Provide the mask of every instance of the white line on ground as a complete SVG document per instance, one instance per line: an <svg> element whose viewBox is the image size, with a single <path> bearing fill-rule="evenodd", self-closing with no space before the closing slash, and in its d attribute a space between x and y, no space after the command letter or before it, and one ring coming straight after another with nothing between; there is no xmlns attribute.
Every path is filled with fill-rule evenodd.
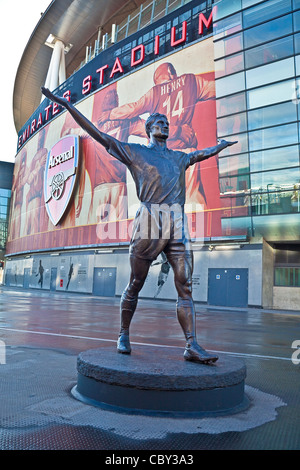
<svg viewBox="0 0 300 470"><path fill-rule="evenodd" d="M4 327L0 326L0 330L10 331L19 333L28 334L33 334L59 337L79 339L97 341L107 342L111 342L115 343L117 341L114 339L108 339L91 337L85 336L73 335L69 335L60 333L56 333L37 331L16 329ZM249 357L266 359L270 359L290 361L291 358L272 356L253 354L245 353L241 353L226 351L218 351L214 350L213 352L222 354L226 354L244 357ZM132 344L147 346L152 346L164 348L173 348L177 346L164 345L148 343L135 342L131 341L131 345Z"/></svg>

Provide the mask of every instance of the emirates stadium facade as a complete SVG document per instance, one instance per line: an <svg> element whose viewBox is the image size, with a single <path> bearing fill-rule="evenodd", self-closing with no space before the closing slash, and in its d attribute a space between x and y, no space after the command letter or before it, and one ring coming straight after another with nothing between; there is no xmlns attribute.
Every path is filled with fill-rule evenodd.
<svg viewBox="0 0 300 470"><path fill-rule="evenodd" d="M210 159L197 164L186 171L186 213L194 254L193 295L195 301L218 306L300 309L300 206L299 143L300 0L150 0L146 2L135 0L53 0L40 19L24 51L15 80L14 97L14 118L18 135L5 263L5 284L32 289L77 292L105 296L120 296L129 279L128 254L133 219L139 205L133 180L126 166L115 159L81 129L65 110L42 96L41 89L43 85L69 100L102 131L126 142L148 143L145 127L146 118L155 111L166 114L170 123L169 149L189 151L216 145L217 138L239 142ZM162 254L152 265L140 296L145 298L176 299L176 294L169 264Z"/></svg>

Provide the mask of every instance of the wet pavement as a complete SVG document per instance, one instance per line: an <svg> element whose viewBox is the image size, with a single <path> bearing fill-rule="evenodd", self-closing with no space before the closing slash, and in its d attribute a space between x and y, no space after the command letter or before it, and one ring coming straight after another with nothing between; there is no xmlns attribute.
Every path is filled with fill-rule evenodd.
<svg viewBox="0 0 300 470"><path fill-rule="evenodd" d="M77 379L76 363L78 354L83 351L115 343L119 328L119 299L76 294L9 288L1 286L0 291L0 450L101 450L102 462L106 464L106 452L127 451L133 455L133 451L147 451L151 457L154 451L188 454L195 458L198 450L300 450L300 363L300 312L254 309L231 309L208 307L196 303L198 340L202 346L211 351L242 358L247 366L246 392L253 401L249 411L231 417L183 419L169 417L133 416L100 409L75 400L71 393ZM175 302L140 299L131 329L131 338L133 350L135 345L156 345L159 351L171 347L178 348L179 358L183 352L184 338L175 316ZM159 465L157 452L150 463Z"/></svg>

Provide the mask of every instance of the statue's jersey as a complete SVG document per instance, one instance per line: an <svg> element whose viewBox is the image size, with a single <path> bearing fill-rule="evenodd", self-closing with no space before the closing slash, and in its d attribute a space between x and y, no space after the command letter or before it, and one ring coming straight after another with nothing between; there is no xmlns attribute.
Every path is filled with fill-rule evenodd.
<svg viewBox="0 0 300 470"><path fill-rule="evenodd" d="M180 151L173 151L169 149L162 149L151 144L147 146L120 142L114 139L109 139L107 150L110 154L126 165L131 173L136 186L137 196L142 203L157 204L179 204L183 206L185 202L185 171L191 163L189 155Z"/></svg>

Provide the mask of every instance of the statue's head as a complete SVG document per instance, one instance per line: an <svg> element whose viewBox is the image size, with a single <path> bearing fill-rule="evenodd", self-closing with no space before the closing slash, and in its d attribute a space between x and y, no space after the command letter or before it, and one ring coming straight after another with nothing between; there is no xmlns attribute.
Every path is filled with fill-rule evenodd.
<svg viewBox="0 0 300 470"><path fill-rule="evenodd" d="M151 134L151 129L153 125L157 123L158 126L161 130L163 134L164 135L160 136L167 139L169 134L169 123L166 115L159 113L154 113L150 115L146 121L145 126L146 132L148 137L150 138Z"/></svg>

